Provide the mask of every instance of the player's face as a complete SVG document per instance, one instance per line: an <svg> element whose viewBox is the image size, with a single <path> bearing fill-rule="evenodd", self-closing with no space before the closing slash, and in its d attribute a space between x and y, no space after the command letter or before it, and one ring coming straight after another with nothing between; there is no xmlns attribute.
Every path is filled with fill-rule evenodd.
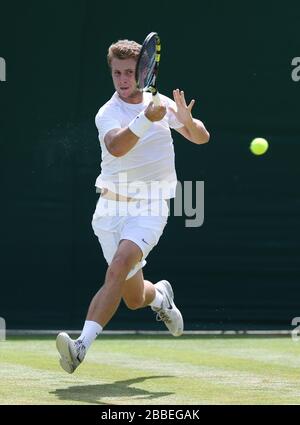
<svg viewBox="0 0 300 425"><path fill-rule="evenodd" d="M112 77L115 89L121 98L123 100L128 103L140 103L142 100L142 93L137 90L135 77L136 61L133 59L121 59L113 58L111 62Z"/></svg>

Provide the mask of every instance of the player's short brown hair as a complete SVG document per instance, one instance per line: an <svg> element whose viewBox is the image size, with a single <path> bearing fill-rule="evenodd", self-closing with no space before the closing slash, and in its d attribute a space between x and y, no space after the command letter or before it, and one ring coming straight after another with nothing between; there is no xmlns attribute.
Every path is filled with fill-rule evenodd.
<svg viewBox="0 0 300 425"><path fill-rule="evenodd" d="M131 58L135 60L137 60L138 57L142 46L134 41L131 41L126 39L124 40L120 40L110 46L108 50L107 61L108 61L108 65L111 66L111 62L113 57L120 59L127 59Z"/></svg>

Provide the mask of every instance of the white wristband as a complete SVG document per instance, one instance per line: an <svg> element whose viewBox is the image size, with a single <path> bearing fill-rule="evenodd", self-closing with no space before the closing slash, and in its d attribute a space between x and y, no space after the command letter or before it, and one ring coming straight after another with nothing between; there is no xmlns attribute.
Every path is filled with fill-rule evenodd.
<svg viewBox="0 0 300 425"><path fill-rule="evenodd" d="M128 127L134 134L140 138L144 135L146 131L150 128L153 123L145 116L144 111L138 115L129 123Z"/></svg>

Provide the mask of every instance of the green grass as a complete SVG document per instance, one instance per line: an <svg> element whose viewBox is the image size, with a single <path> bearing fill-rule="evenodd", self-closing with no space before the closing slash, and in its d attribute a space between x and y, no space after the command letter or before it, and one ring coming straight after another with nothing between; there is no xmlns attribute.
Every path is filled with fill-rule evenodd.
<svg viewBox="0 0 300 425"><path fill-rule="evenodd" d="M300 404L300 344L292 341L290 337L271 338L253 337L228 337L218 336L210 337L196 336L176 338L159 336L108 336L102 335L92 345L84 362L71 376L60 369L55 344L55 338L10 338L4 342L0 342L0 404L112 404L125 405L148 404L156 405L165 404L190 404L194 405L209 404Z"/></svg>

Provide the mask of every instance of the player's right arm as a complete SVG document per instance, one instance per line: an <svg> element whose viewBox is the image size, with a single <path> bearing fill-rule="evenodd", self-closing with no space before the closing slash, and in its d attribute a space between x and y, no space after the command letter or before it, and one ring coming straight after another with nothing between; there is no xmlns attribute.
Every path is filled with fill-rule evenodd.
<svg viewBox="0 0 300 425"><path fill-rule="evenodd" d="M166 112L166 108L164 105L154 106L152 102L151 102L140 116L134 120L125 128L116 128L111 130L107 132L104 138L104 142L109 153L116 157L120 157L126 154L135 146L139 139L143 135L143 131L148 129L154 121L159 121L165 116Z"/></svg>
<svg viewBox="0 0 300 425"><path fill-rule="evenodd" d="M113 129L108 132L105 136L104 141L107 149L110 154L116 157L120 157L124 155L132 149L140 138L132 132L128 127L120 129Z"/></svg>

